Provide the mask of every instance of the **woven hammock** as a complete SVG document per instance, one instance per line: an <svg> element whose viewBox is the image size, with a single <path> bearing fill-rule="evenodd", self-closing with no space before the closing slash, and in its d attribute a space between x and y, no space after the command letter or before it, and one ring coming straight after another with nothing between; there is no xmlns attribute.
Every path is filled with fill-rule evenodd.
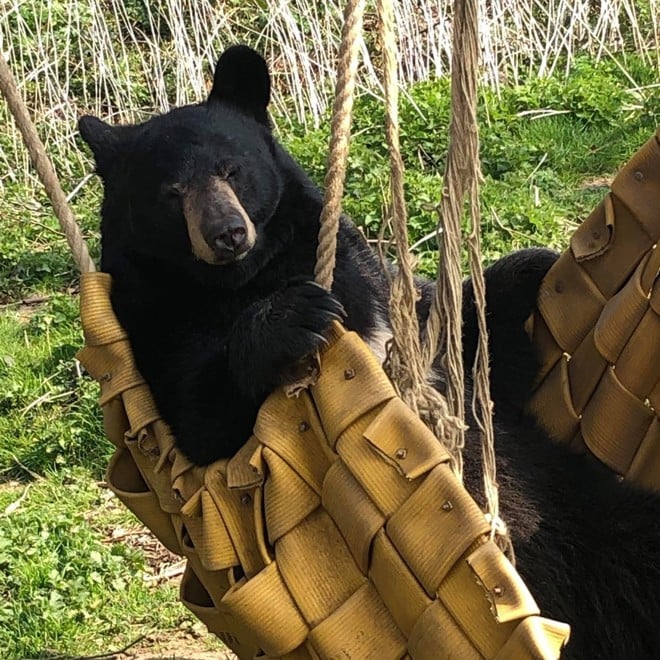
<svg viewBox="0 0 660 660"><path fill-rule="evenodd" d="M449 467L449 456L426 427L397 396L373 354L358 336L335 325L322 358L322 372L317 384L294 399L277 390L263 403L252 436L235 457L201 468L193 466L174 446L174 439L157 412L149 390L134 365L127 336L113 314L109 298L111 278L102 272L81 277L81 309L86 345L78 357L100 386L106 434L117 448L106 474L109 486L168 549L189 559L181 588L181 601L242 658L361 658L387 659L490 658L557 658L570 632L567 625L540 617L536 603L512 565L489 537L490 524Z"/></svg>
<svg viewBox="0 0 660 660"><path fill-rule="evenodd" d="M571 239L570 246L546 275L539 292L538 308L526 325L542 361L538 382L528 410L554 439L569 444L578 451L590 451L619 475L646 488L660 491L660 251L660 128L619 173L604 200L581 225Z"/></svg>

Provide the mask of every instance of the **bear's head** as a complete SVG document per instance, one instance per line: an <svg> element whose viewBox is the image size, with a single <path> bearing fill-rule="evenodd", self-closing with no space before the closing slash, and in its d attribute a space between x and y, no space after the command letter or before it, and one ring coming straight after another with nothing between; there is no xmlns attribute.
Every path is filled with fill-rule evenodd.
<svg viewBox="0 0 660 660"><path fill-rule="evenodd" d="M94 154L97 172L104 181L102 236L102 268L112 272L114 263L128 255L166 264L170 270L213 278L215 272L224 271L223 281L232 271L240 277L240 270L255 270L246 263L259 258L258 254L264 251L262 233L278 207L284 185L278 146L272 136L267 111L270 95L270 77L263 58L247 46L235 46L226 50L218 61L210 94L204 103L178 108L138 125L112 126L90 115L79 119L79 132Z"/></svg>

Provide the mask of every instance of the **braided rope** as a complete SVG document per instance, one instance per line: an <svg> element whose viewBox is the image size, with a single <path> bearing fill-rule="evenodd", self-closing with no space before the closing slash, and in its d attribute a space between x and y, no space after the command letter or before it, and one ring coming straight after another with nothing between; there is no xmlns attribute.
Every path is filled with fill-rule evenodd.
<svg viewBox="0 0 660 660"><path fill-rule="evenodd" d="M365 4L364 0L349 0L346 5L338 61L328 162L328 170L324 182L325 190L324 203L320 218L319 241L316 258L315 280L322 286L329 290L332 285L336 254L337 235L341 213L341 205L348 155L353 105L363 13Z"/></svg>
<svg viewBox="0 0 660 660"><path fill-rule="evenodd" d="M388 0L379 0L378 4L383 48L383 77L386 111L386 135L390 159L391 212L398 262L398 271L392 282L390 297L390 314L393 336L384 366L399 395L446 446L451 456L454 469L461 472L461 454L451 440L456 436L455 427L463 427L462 420L450 415L446 400L427 380L428 371L422 359L416 305L419 296L413 275L413 258L408 249L407 214L404 193L404 167L400 152L398 114L398 83L396 54L398 50L396 40L392 2Z"/></svg>
<svg viewBox="0 0 660 660"><path fill-rule="evenodd" d="M52 163L47 154L21 97L10 69L4 58L0 56L0 89L6 100L10 111L18 127L31 159L49 197L63 232L72 252L79 271L82 273L95 271L95 266L89 254L88 248L63 191Z"/></svg>

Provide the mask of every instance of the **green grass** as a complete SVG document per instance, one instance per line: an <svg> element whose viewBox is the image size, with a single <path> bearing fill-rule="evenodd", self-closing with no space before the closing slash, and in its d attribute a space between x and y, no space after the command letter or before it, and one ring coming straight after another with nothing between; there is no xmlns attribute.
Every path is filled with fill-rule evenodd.
<svg viewBox="0 0 660 660"><path fill-rule="evenodd" d="M2 658L90 655L123 646L146 632L166 629L189 621L172 587L151 587L142 579L147 567L139 552L109 534L114 527L133 524L128 515L99 484L111 450L103 438L96 384L80 372L74 356L83 343L77 312L76 272L67 247L41 189L16 175L3 179L0 201L0 418L0 645ZM658 92L627 92L629 82L615 66L579 60L568 80L534 80L515 88L504 88L499 96L484 90L480 110L483 174L483 249L486 262L525 245L545 245L562 249L575 226L604 195L603 183L649 138L659 120ZM448 82L440 79L414 86L402 106L402 147L406 163L411 241L418 241L431 232L436 220L433 209L439 198L449 122ZM387 180L386 150L382 129L382 109L371 96L358 99L345 202L346 211L373 237L378 232ZM319 184L324 173L328 129L326 124L311 132L297 125L283 130L282 139ZM99 181L88 180L72 202L95 255L98 249ZM57 159L69 161L63 187L71 191L84 177L79 157L62 152ZM429 240L419 248L421 270L433 276L436 254ZM639 61L627 62L641 85L654 82L656 74ZM561 113L541 118L527 112L542 108ZM3 143L5 154L21 162L12 144ZM39 295L45 301L27 306L21 300Z"/></svg>
<svg viewBox="0 0 660 660"><path fill-rule="evenodd" d="M184 618L181 609L174 604L173 588L153 589L143 580L145 563L139 552L119 543L104 543L113 527L129 524L128 514L101 490L85 468L68 467L46 473L36 481L3 489L0 493L0 510L19 500L17 508L3 518L0 528L0 645L6 658L44 657L50 654L73 656L95 650L99 652L122 646L127 638L135 638L164 626L172 626Z"/></svg>
<svg viewBox="0 0 660 660"><path fill-rule="evenodd" d="M660 120L660 93L656 87L644 92L626 91L631 82L621 70L609 61L598 64L579 58L567 79L531 79L527 84L502 89L499 97L488 88L481 91L479 112L483 182L483 252L486 263L514 249L536 244L561 249L578 221L588 214L604 191L584 184L597 177L610 176L651 136ZM410 240L412 244L429 234L437 219L432 209L439 198L447 148L450 114L449 81L444 79L417 84L401 99L401 148L406 166ZM381 219L383 193L388 187L387 151L383 131L383 108L374 98L365 96L356 102L354 130L344 204L346 212L375 235ZM328 130L326 125L316 131L295 131L286 141L319 184L323 178ZM650 84L656 80L653 69L632 58L629 62L641 84ZM432 277L438 257L426 242L420 253L422 269ZM556 113L543 117L536 111L544 109Z"/></svg>
<svg viewBox="0 0 660 660"><path fill-rule="evenodd" d="M46 304L33 311L26 306L0 315L0 438L0 469L9 470L16 462L37 473L69 465L86 466L97 473L108 457L109 448L103 440L103 432L97 408L97 387L88 376L81 374L74 355L83 343L79 327L77 297L55 291Z"/></svg>

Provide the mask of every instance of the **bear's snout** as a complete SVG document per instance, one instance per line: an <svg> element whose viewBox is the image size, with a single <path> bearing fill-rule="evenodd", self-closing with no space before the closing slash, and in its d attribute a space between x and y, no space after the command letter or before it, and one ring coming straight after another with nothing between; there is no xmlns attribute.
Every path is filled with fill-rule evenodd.
<svg viewBox="0 0 660 660"><path fill-rule="evenodd" d="M213 265L225 265L244 258L255 244L256 238L256 228L231 187L227 182L217 177L212 177L205 185L192 188L184 198L183 208L193 252L197 258Z"/></svg>
<svg viewBox="0 0 660 660"><path fill-rule="evenodd" d="M246 252L250 247L247 238L247 228L241 216L235 216L214 231L209 232L210 239L209 244L221 261L238 257Z"/></svg>

